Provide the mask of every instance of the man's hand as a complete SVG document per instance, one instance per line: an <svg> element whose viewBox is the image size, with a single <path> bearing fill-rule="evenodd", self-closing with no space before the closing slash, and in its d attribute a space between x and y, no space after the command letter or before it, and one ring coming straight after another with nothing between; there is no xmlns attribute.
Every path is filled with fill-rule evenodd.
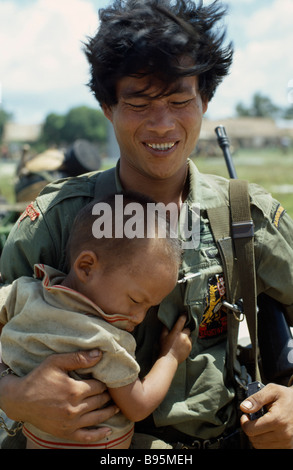
<svg viewBox="0 0 293 470"><path fill-rule="evenodd" d="M240 406L241 410L245 413L250 413L255 412L265 407L267 411L262 417L254 421L250 421L249 416L245 415L241 416L241 424L244 431L246 433L254 448L259 449L293 449L293 387L285 387L274 384L269 384L260 391L246 399Z"/></svg>
<svg viewBox="0 0 293 470"><path fill-rule="evenodd" d="M68 376L68 372L81 368L87 368L97 364L103 355L98 351L89 351L64 354L51 355L39 366L26 376L21 378L11 375L1 379L1 407L8 417L16 421L27 421L42 430L58 437L86 443L97 441L109 435L110 429L106 427L101 427L97 429L86 429L92 426L96 426L104 422L118 411L115 405L100 409L111 399L104 384L96 380L75 380Z"/></svg>

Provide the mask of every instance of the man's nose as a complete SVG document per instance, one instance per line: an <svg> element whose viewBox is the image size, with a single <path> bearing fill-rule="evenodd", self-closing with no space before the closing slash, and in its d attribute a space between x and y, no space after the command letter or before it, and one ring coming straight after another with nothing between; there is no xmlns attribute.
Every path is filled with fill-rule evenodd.
<svg viewBox="0 0 293 470"><path fill-rule="evenodd" d="M163 104L161 105L157 105L153 107L149 115L147 123L147 130L155 133L162 136L171 131L175 129L175 120L174 116L172 112L167 105Z"/></svg>

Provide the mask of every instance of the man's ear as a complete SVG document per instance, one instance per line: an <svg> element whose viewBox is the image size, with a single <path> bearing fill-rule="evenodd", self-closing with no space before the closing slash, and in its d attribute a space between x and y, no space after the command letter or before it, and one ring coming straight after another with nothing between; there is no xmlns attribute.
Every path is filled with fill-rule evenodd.
<svg viewBox="0 0 293 470"><path fill-rule="evenodd" d="M102 110L105 116L111 123L113 122L112 117L112 108L109 106L105 104L102 104Z"/></svg>
<svg viewBox="0 0 293 470"><path fill-rule="evenodd" d="M84 250L79 254L74 263L73 268L77 277L80 281L84 283L88 282L92 275L94 271L99 268L99 263L97 255L93 251L89 250Z"/></svg>
<svg viewBox="0 0 293 470"><path fill-rule="evenodd" d="M207 112L208 108L208 100L206 97L205 100L204 98L202 102L203 114L205 114Z"/></svg>

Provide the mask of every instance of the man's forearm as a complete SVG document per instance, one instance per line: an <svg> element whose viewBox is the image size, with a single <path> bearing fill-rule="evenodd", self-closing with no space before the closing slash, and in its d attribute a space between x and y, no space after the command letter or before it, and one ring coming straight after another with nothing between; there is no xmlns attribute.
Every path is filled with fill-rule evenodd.
<svg viewBox="0 0 293 470"><path fill-rule="evenodd" d="M8 417L14 420L15 420L19 419L17 418L11 414L11 410L7 408L7 402L6 398L12 395L12 390L11 385L16 381L19 379L12 374L10 369L2 362L1 357L0 360L0 409L1 409L6 413Z"/></svg>

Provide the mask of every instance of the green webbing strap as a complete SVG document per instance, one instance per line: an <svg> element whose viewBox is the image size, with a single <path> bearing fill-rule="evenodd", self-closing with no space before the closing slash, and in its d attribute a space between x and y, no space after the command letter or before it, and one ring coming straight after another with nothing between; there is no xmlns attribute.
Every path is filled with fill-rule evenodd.
<svg viewBox="0 0 293 470"><path fill-rule="evenodd" d="M254 245L254 237L253 222L251 218L250 207L250 202L248 190L248 185L247 181L235 180L230 180L230 201L232 222L231 233L233 239L238 268L238 276L241 287L243 302L243 308L247 321L251 342L255 367L254 372L255 375L254 380L260 380L258 364L257 341L257 302L255 268Z"/></svg>
<svg viewBox="0 0 293 470"><path fill-rule="evenodd" d="M226 288L226 298L229 303L234 304L236 299L236 293L238 282L238 277L236 271L236 264L234 258L234 253L233 242L231 236L230 208L226 205L215 208L211 208L207 210L209 220L212 232L218 247L222 261ZM239 364L236 360L238 336L239 322L232 313L227 315L228 343L227 366L228 377L234 381L235 371L238 376L241 372L238 368Z"/></svg>
<svg viewBox="0 0 293 470"><path fill-rule="evenodd" d="M230 200L230 209L227 205L207 210L212 232L217 243L222 261L225 279L227 301L233 305L239 297L243 297L243 302L244 312L246 316L250 335L255 365L255 379L259 380L259 373L257 357L257 329L256 306L256 293L253 236L253 223L251 219L250 208L250 204L247 181L236 180L230 180L230 188L229 192ZM233 377L238 365L236 358L239 323L233 314L227 315L228 331L228 358L227 367L229 376ZM237 259L237 264L235 261L235 256Z"/></svg>
<svg viewBox="0 0 293 470"><path fill-rule="evenodd" d="M234 259L232 241L230 231L230 214L229 207L226 205L218 207L208 209L207 211L210 224L213 235L218 245L219 251L220 249L220 254L224 256L225 260L224 266L225 276L227 282L226 291L228 288L227 294L227 298L230 302L234 301L234 293L231 291L233 275L234 265Z"/></svg>

